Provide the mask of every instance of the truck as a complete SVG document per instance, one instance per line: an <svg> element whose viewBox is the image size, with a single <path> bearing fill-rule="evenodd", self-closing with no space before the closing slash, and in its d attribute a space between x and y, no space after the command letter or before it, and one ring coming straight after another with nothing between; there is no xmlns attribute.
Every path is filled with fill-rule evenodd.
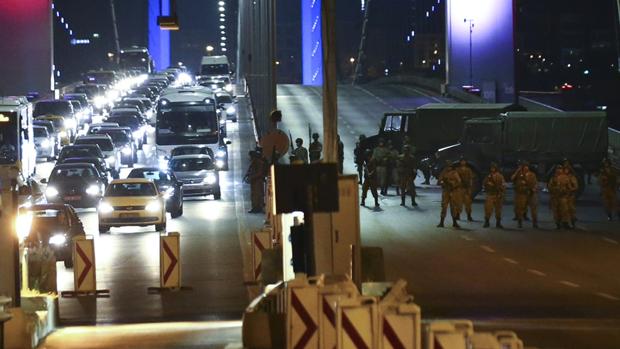
<svg viewBox="0 0 620 349"><path fill-rule="evenodd" d="M212 77L222 76L225 77L229 77L231 72L230 65L228 58L224 55L220 55L218 56L203 56L201 63L200 72L199 76Z"/></svg>
<svg viewBox="0 0 620 349"><path fill-rule="evenodd" d="M406 138L414 150L414 154L418 162L418 167L423 173L428 184L435 162L435 152L439 149L458 142L462 134L465 122L468 118L487 117L496 117L505 112L525 109L519 105L505 104L431 103L419 107L413 110L407 110L385 113L382 119L378 135L368 137L359 144L365 150L375 148L381 138L385 142L390 141L395 148L400 151Z"/></svg>
<svg viewBox="0 0 620 349"><path fill-rule="evenodd" d="M36 158L36 151L34 143L33 124L33 105L24 97L20 96L18 97L0 97L0 168L2 171L7 170L15 170L24 181L29 179L35 174Z"/></svg>
<svg viewBox="0 0 620 349"><path fill-rule="evenodd" d="M132 47L122 49L120 50L119 59L119 64L121 69L128 70L136 69L143 73L150 74L153 70L154 63L152 58L147 48L143 47L135 46L130 46Z"/></svg>
<svg viewBox="0 0 620 349"><path fill-rule="evenodd" d="M465 122L461 141L437 151L435 172L439 173L447 162L454 163L464 157L475 174L473 194L479 193L481 189L481 179L488 175L491 163L496 163L508 180L518 167L521 161L527 161L540 180L549 181L555 166L566 160L570 161L582 191L585 185L585 174L595 172L607 155L608 147L608 135L607 116L605 112L508 112L497 117L469 119Z"/></svg>

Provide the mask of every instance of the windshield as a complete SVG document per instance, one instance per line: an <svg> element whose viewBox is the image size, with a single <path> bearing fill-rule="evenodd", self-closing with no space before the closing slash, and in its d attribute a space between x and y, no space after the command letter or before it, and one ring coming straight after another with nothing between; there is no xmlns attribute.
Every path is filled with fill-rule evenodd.
<svg viewBox="0 0 620 349"><path fill-rule="evenodd" d="M83 93L87 95L89 99L91 99L95 97L95 96L99 91L98 87L93 85L90 86L79 86L74 89L75 94L76 93Z"/></svg>
<svg viewBox="0 0 620 349"><path fill-rule="evenodd" d="M82 166L78 167L65 167L55 168L52 172L50 178L50 183L59 180L78 180L90 179L96 177L95 169L91 167Z"/></svg>
<svg viewBox="0 0 620 349"><path fill-rule="evenodd" d="M96 133L101 134L106 134L112 138L112 142L115 144L125 144L130 142L130 140L128 136L125 132L121 131L111 131L101 130Z"/></svg>
<svg viewBox="0 0 620 349"><path fill-rule="evenodd" d="M171 156L190 155L195 155L200 154L209 155L205 148L193 147L184 147L180 148L176 148L171 151Z"/></svg>
<svg viewBox="0 0 620 349"><path fill-rule="evenodd" d="M130 127L133 131L137 130L141 125L140 126L140 122L137 118L137 117L130 115L132 116L116 116L110 117L107 121L116 123L123 127Z"/></svg>
<svg viewBox="0 0 620 349"><path fill-rule="evenodd" d="M105 196L112 197L117 197L126 196L130 197L143 196L156 196L157 194L155 187L152 183L117 183L109 185Z"/></svg>
<svg viewBox="0 0 620 349"><path fill-rule="evenodd" d="M68 148L66 147L61 150L60 159L76 157L94 157L101 158L102 154L99 153L96 148L92 147L76 147Z"/></svg>
<svg viewBox="0 0 620 349"><path fill-rule="evenodd" d="M161 171L136 170L135 170L129 174L128 178L142 178L151 179L159 185L164 185L168 184L171 180L170 175L165 172Z"/></svg>
<svg viewBox="0 0 620 349"><path fill-rule="evenodd" d="M383 131L390 132L390 131L395 132L397 132L401 130L402 126L402 122L403 116L401 115L389 115L385 117L385 125Z"/></svg>
<svg viewBox="0 0 620 349"><path fill-rule="evenodd" d="M222 103L227 104L233 103L233 99L230 96L226 95L221 95L223 96L218 96L217 99L218 103Z"/></svg>
<svg viewBox="0 0 620 349"><path fill-rule="evenodd" d="M149 64L149 56L147 52L139 52L132 51L128 52L120 52L120 66L126 69L133 68L147 68Z"/></svg>
<svg viewBox="0 0 620 349"><path fill-rule="evenodd" d="M43 120L51 121L53 125L56 129L63 129L64 127L64 119L62 118L46 118Z"/></svg>
<svg viewBox="0 0 620 349"><path fill-rule="evenodd" d="M81 138L76 140L74 144L78 145L79 144L95 144L99 146L102 151L112 151L114 150L114 146L111 140L106 138Z"/></svg>
<svg viewBox="0 0 620 349"><path fill-rule="evenodd" d="M46 128L42 127L33 127L34 138L35 137L48 137L48 133Z"/></svg>
<svg viewBox="0 0 620 349"><path fill-rule="evenodd" d="M200 106L187 106L162 109L158 115L156 127L156 138L157 144L163 145L186 144L204 144L217 143L219 128L217 117L213 105L204 105Z"/></svg>
<svg viewBox="0 0 620 349"><path fill-rule="evenodd" d="M0 164L14 164L17 160L17 113L0 113Z"/></svg>
<svg viewBox="0 0 620 349"><path fill-rule="evenodd" d="M229 71L228 64L211 64L207 65L202 65L201 70L201 75L225 75L229 74Z"/></svg>
<svg viewBox="0 0 620 349"><path fill-rule="evenodd" d="M81 108L81 103L77 100L70 100L70 101L72 105L74 110L82 109Z"/></svg>
<svg viewBox="0 0 620 349"><path fill-rule="evenodd" d="M72 112L72 108L70 102L66 101L51 101L47 102L36 102L33 114L34 116L47 115L57 115L61 116L70 115Z"/></svg>
<svg viewBox="0 0 620 349"><path fill-rule="evenodd" d="M210 158L194 158L192 159L172 159L170 163L170 167L173 171L178 172L191 171L212 170L213 166L212 162Z"/></svg>

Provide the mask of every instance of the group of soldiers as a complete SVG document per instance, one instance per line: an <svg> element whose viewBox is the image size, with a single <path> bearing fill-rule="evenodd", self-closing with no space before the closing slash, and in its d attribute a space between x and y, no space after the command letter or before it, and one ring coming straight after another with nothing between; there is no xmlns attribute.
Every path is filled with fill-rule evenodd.
<svg viewBox="0 0 620 349"><path fill-rule="evenodd" d="M381 195L387 195L388 189L391 184L397 184L396 194L401 196L401 206L405 206L406 198L408 194L411 198L411 205L417 206L415 180L417 173L416 162L413 150L409 144L405 143L401 154L394 148L390 142L386 144L383 140L379 140L378 146L373 150L362 151L359 141L356 145L354 154L360 180L363 179L362 190L361 206L365 206L365 202L369 189L375 201L375 207L379 207L378 195L380 190ZM360 137L360 141L363 141L364 137Z"/></svg>
<svg viewBox="0 0 620 349"><path fill-rule="evenodd" d="M303 146L303 139L298 137L295 141L295 148L292 149L290 155L289 160L291 164L303 164L316 163L320 162L322 158L323 146L319 139L319 133L313 133L312 136L313 141L310 144L308 149ZM343 174L344 154L344 145L340 138L340 135L337 136L338 154L338 168L339 174Z"/></svg>

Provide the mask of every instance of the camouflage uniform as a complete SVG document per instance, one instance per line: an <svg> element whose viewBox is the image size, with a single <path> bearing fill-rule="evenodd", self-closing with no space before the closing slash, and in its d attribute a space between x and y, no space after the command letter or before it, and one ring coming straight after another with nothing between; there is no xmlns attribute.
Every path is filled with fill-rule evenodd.
<svg viewBox="0 0 620 349"><path fill-rule="evenodd" d="M247 182L249 182L251 186L251 201L252 209L248 212L253 213L262 212L264 204L264 184L266 173L266 161L260 154L254 151L250 151L251 161L246 175Z"/></svg>
<svg viewBox="0 0 620 349"><path fill-rule="evenodd" d="M459 227L457 220L458 209L457 204L458 188L460 187L461 181L457 171L450 165L442 172L439 178L439 182L442 188L442 193L441 210L439 227L443 227L445 218L446 217L448 205L450 206L453 223L453 227Z"/></svg>
<svg viewBox="0 0 620 349"><path fill-rule="evenodd" d="M616 211L620 218L620 212L617 200L617 191L619 187L618 175L611 165L608 159L603 164L598 176L599 178L599 183L601 190L603 205L610 221L613 219L613 215Z"/></svg>
<svg viewBox="0 0 620 349"><path fill-rule="evenodd" d="M365 206L365 200L367 196L368 190L370 189L375 201L375 206L379 207L377 188L377 167L374 158L371 158L364 166L364 179L362 187L362 191L361 206Z"/></svg>
<svg viewBox="0 0 620 349"><path fill-rule="evenodd" d="M523 219L528 208L529 208L532 216L533 227L538 228L537 217L537 208L538 204L537 191L537 183L538 183L536 175L526 166L522 166L519 171L517 171L513 177L513 182L515 189L515 209L519 226L521 229Z"/></svg>
<svg viewBox="0 0 620 349"><path fill-rule="evenodd" d="M323 147L321 142L318 141L318 134L314 133L316 134L313 134L313 142L310 143L309 148L309 157L310 163L314 163L319 161L321 159L321 155Z"/></svg>
<svg viewBox="0 0 620 349"><path fill-rule="evenodd" d="M467 216L468 221L474 221L471 215L472 211L472 190L474 177L474 173L465 161L461 161L460 165L457 167L457 171L461 179L461 185L459 189L458 198L458 215L459 219L464 205Z"/></svg>
<svg viewBox="0 0 620 349"><path fill-rule="evenodd" d="M548 188L550 196L550 205L553 215L554 221L558 230L562 225L569 226L570 218L568 207L568 196L569 180L561 168L557 168L553 176L548 184Z"/></svg>
<svg viewBox="0 0 620 349"><path fill-rule="evenodd" d="M297 148L292 151L292 155L294 156L296 161L299 161L304 164L308 164L308 150L304 147L300 145Z"/></svg>
<svg viewBox="0 0 620 349"><path fill-rule="evenodd" d="M505 181L503 175L498 171L496 166L492 166L490 174L483 180L483 187L485 191L485 203L484 207L485 215L485 220L484 227L489 227L491 214L495 211L496 227L499 228L504 228L501 224L503 199L505 194Z"/></svg>
<svg viewBox="0 0 620 349"><path fill-rule="evenodd" d="M576 216L576 195L579 188L579 184L577 178L574 174L570 167L564 166L564 173L567 177L568 181L567 192L567 213L570 218L570 222L573 228L575 227L575 223L577 219Z"/></svg>
<svg viewBox="0 0 620 349"><path fill-rule="evenodd" d="M405 206L405 197L408 192L411 196L411 202L412 206L417 206L415 199L416 195L415 180L416 176L415 159L407 146L403 150L403 154L398 157L397 165L397 169L401 199L401 206Z"/></svg>
<svg viewBox="0 0 620 349"><path fill-rule="evenodd" d="M372 156L376 163L376 171L378 184L380 188L384 188L387 184L387 168L389 153L388 149L381 143L374 150ZM382 192L383 196L385 194Z"/></svg>

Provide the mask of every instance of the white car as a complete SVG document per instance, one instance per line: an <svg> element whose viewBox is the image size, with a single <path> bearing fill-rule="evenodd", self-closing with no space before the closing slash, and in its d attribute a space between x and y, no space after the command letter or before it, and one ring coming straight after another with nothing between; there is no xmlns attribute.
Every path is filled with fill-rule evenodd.
<svg viewBox="0 0 620 349"><path fill-rule="evenodd" d="M106 135L98 134L92 134L90 135L80 136L75 140L74 145L84 145L93 144L98 145L102 152L105 157L105 160L109 168L112 169L112 174L115 179L120 175L121 159L122 154L121 149L116 147L113 142L110 136Z"/></svg>
<svg viewBox="0 0 620 349"><path fill-rule="evenodd" d="M156 231L165 231L166 227L166 209L163 195L159 192L156 185L152 180L143 178L130 178L132 179L115 180L110 183L98 208L99 230L101 234L108 232L111 227L132 226L144 226L155 225Z"/></svg>

